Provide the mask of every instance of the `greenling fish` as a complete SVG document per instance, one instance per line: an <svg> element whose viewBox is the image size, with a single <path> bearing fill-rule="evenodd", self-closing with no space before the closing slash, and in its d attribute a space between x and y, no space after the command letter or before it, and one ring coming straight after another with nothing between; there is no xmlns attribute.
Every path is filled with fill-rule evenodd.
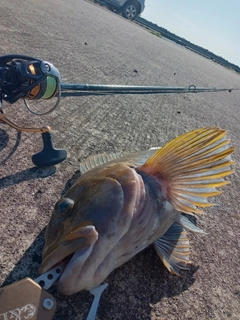
<svg viewBox="0 0 240 320"><path fill-rule="evenodd" d="M170 272L178 275L181 269L186 269L189 263L190 245L184 228L194 232L204 233L180 212L188 214L200 214L204 212L199 208L212 206L206 198L222 193L216 189L228 183L223 178L233 172L230 166L234 163L231 159L231 154L234 150L226 136L226 131L216 128L201 128L177 137L162 148L140 152L123 157L100 155L89 158L81 166L83 173L66 194L56 204L46 231L46 242L43 252L43 259L39 271L41 275L59 263L64 263L64 270L58 282L58 290L64 294L70 295L82 290L89 290L101 284L113 270L119 267L148 246L153 244L159 257Z"/></svg>

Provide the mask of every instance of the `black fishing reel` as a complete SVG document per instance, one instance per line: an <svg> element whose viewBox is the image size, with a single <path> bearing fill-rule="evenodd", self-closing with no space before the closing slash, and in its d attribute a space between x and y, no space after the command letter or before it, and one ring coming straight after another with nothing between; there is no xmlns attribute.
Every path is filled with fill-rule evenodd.
<svg viewBox="0 0 240 320"><path fill-rule="evenodd" d="M3 100L11 104L16 103L19 99L23 99L28 110L33 113L39 115L44 115L53 111L58 105L60 101L61 95L60 73L52 64L32 57L21 55L7 55L0 57L0 120L6 123L17 130L24 132L41 132L43 140L43 150L32 157L33 163L37 166L45 166L54 165L61 162L66 159L67 154L65 150L61 149L56 149L53 147L50 130L51 131L50 127L36 128L27 128L21 127L12 122L3 114L2 107L2 102ZM50 110L43 112L36 112L30 108L28 101L33 100L45 99L46 100L51 99L56 96L57 101Z"/></svg>

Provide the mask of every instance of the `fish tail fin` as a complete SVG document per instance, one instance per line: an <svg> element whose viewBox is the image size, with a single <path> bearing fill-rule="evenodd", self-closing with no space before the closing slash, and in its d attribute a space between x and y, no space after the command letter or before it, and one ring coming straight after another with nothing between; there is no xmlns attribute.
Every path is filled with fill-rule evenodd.
<svg viewBox="0 0 240 320"><path fill-rule="evenodd" d="M189 270L188 265L192 263L189 258L190 256L190 247L189 240L183 227L177 223L173 223L172 225L163 236L154 242L154 247L159 257L165 266L170 272L174 274L179 275L181 269Z"/></svg>
<svg viewBox="0 0 240 320"><path fill-rule="evenodd" d="M208 127L195 130L182 135L176 138L160 149L150 158L143 165L138 168L138 171L152 176L156 179L160 186L164 197L175 209L189 214L196 213L203 213L203 211L196 207L208 207L214 205L208 202L207 198L222 193L215 188L229 183L228 181L224 181L224 177L234 172L230 166L234 163L231 158L231 153L235 150L231 145L231 141L226 138L226 131L221 129Z"/></svg>

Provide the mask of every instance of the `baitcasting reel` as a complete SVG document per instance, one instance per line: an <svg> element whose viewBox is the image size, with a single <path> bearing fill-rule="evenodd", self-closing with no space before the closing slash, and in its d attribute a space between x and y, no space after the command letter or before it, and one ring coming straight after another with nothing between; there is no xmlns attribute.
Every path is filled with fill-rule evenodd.
<svg viewBox="0 0 240 320"><path fill-rule="evenodd" d="M26 132L41 132L43 141L43 151L32 156L32 160L35 165L40 167L54 165L61 162L66 159L67 154L65 150L61 149L55 149L53 146L50 130L51 131L50 127L34 128L27 128L21 127L12 122L3 114L2 108L2 99L12 104L22 98L28 110L33 113L39 115L44 115L53 111L59 104L61 95L60 74L58 70L50 63L36 59L32 57L21 55L6 55L1 57L0 58L0 120L19 131ZM27 101L29 100L50 99L56 96L57 97L57 101L53 107L46 112L36 112L31 109Z"/></svg>

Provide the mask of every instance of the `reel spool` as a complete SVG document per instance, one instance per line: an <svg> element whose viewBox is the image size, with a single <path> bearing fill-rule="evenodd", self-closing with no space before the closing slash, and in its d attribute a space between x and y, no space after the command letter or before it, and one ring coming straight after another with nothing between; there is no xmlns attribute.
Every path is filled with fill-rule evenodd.
<svg viewBox="0 0 240 320"><path fill-rule="evenodd" d="M27 128L21 127L9 120L3 113L1 109L2 105L2 99L12 104L22 98L28 110L35 115L45 115L53 111L58 106L61 97L60 74L58 70L50 63L36 59L35 58L21 55L7 55L0 57L0 120L6 123L17 130L24 132L41 132L43 141L43 150L39 153L33 156L32 160L35 165L40 167L45 166L54 165L61 162L66 159L67 155L66 151L63 149L55 149L52 142L51 131L50 127L36 128ZM31 109L27 101L34 100L48 100L57 96L57 101L51 109L45 112L37 112Z"/></svg>
<svg viewBox="0 0 240 320"><path fill-rule="evenodd" d="M45 115L52 112L58 105L60 101L61 94L60 79L60 73L57 78L55 74L55 76L49 76L49 75L45 77L36 85L23 97L25 105L30 112L36 115ZM49 110L45 112L37 112L30 108L29 104L28 104L27 100L38 100L42 99L45 100L49 100L57 96L57 103ZM28 66L28 70L31 75L38 75L42 73L42 72L41 68L39 71L39 64L34 63L36 64L31 64ZM47 69L49 73L54 67L55 70L55 67L49 63L45 62L44 65L45 69Z"/></svg>
<svg viewBox="0 0 240 320"><path fill-rule="evenodd" d="M58 90L56 80L53 78L48 76L40 83L29 92L27 94L24 98L28 100L29 100L50 99L56 96Z"/></svg>

